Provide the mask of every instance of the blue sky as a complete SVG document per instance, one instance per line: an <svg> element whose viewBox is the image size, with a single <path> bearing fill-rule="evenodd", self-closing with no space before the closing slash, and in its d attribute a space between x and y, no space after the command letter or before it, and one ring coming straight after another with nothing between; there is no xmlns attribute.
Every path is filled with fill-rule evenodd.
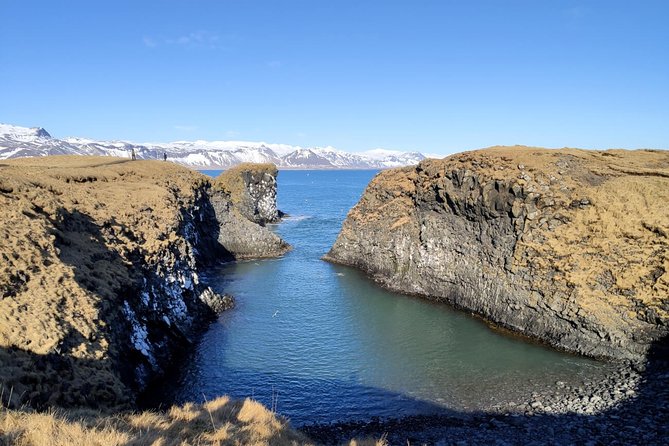
<svg viewBox="0 0 669 446"><path fill-rule="evenodd" d="M499 144L520 144L556 147L612 148L669 147L669 1L316 1L62 1L0 0L0 123L44 127L56 137L81 136L102 139L124 139L142 142L201 139L253 140L309 146L331 145L344 150L359 151L378 147L442 154Z"/></svg>

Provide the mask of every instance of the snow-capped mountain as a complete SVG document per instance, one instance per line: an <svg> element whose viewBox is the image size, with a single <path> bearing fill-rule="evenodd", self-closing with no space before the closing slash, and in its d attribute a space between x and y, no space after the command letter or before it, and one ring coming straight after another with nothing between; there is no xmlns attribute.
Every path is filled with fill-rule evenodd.
<svg viewBox="0 0 669 446"><path fill-rule="evenodd" d="M133 149L139 159L162 159L165 153L169 160L196 169L210 169L227 168L243 162L268 162L276 164L280 168L307 169L378 169L416 164L426 157L418 152L403 152L378 149L360 153L345 152L331 147L321 148L307 148L282 144L271 144L259 142L231 141L179 141L167 143L135 143L124 141L100 141L75 137L61 139L53 138L44 128L29 128L4 124L0 124L0 159L71 154L128 157Z"/></svg>

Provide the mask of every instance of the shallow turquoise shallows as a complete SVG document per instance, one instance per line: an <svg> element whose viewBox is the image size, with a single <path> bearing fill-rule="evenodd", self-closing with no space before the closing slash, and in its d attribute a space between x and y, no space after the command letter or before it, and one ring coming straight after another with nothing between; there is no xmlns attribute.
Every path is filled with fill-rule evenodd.
<svg viewBox="0 0 669 446"><path fill-rule="evenodd" d="M387 292L354 269L333 265L320 260L334 241L348 210L356 203L375 171L280 171L278 182L278 207L291 216L273 228L295 248L281 259L228 264L210 273L208 280L217 291L233 294L237 307L223 314L204 335L179 379L176 401L201 401L225 394L237 397L251 396L290 418L296 424L433 413L443 411L472 411L531 396L533 392L557 392L556 381L574 384L597 379L610 369L607 364L565 354L494 331L479 320L443 305Z"/></svg>

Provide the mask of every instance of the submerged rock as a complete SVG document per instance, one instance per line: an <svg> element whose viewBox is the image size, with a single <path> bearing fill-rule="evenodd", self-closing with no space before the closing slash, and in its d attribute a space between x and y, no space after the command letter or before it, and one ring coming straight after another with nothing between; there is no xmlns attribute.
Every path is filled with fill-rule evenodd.
<svg viewBox="0 0 669 446"><path fill-rule="evenodd" d="M595 357L640 359L651 343L667 332L669 318L669 153L662 151L589 151L570 149L552 150L524 147L499 147L455 155L441 160L425 160L416 167L388 170L375 176L358 204L351 210L336 241L324 259L361 268L390 289L421 295L471 311L497 324L544 341L556 347Z"/></svg>

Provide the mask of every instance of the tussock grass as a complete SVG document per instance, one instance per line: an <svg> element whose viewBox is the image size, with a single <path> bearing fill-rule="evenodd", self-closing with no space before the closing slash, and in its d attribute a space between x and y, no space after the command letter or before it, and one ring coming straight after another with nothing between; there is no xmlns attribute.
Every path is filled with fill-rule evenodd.
<svg viewBox="0 0 669 446"><path fill-rule="evenodd" d="M52 410L42 413L31 411L10 410L0 407L0 446L68 446L75 445L98 446L166 446L213 445L229 446L254 445L291 446L316 444L307 437L291 427L287 420L252 399L236 400L224 396L202 404L187 403L182 406L174 406L165 412L147 411L136 413L128 412L106 415L90 410ZM348 446L388 446L384 438L378 439L349 440Z"/></svg>
<svg viewBox="0 0 669 446"><path fill-rule="evenodd" d="M259 403L250 399L239 401L232 400L227 397L221 397L203 404L188 403L182 406L175 406L165 412L146 411L139 413L126 413L106 416L93 412L60 411L52 410L45 413L0 410L0 445L35 446L95 445L106 446L137 445L173 446L182 445L306 445L313 444L308 438L290 427L286 420L274 414Z"/></svg>
<svg viewBox="0 0 669 446"><path fill-rule="evenodd" d="M261 175L267 173L276 177L278 171L276 165L269 163L241 163L225 171L214 180L214 186L229 194L233 202L237 203L247 198L248 193L247 189L245 176L253 173Z"/></svg>

